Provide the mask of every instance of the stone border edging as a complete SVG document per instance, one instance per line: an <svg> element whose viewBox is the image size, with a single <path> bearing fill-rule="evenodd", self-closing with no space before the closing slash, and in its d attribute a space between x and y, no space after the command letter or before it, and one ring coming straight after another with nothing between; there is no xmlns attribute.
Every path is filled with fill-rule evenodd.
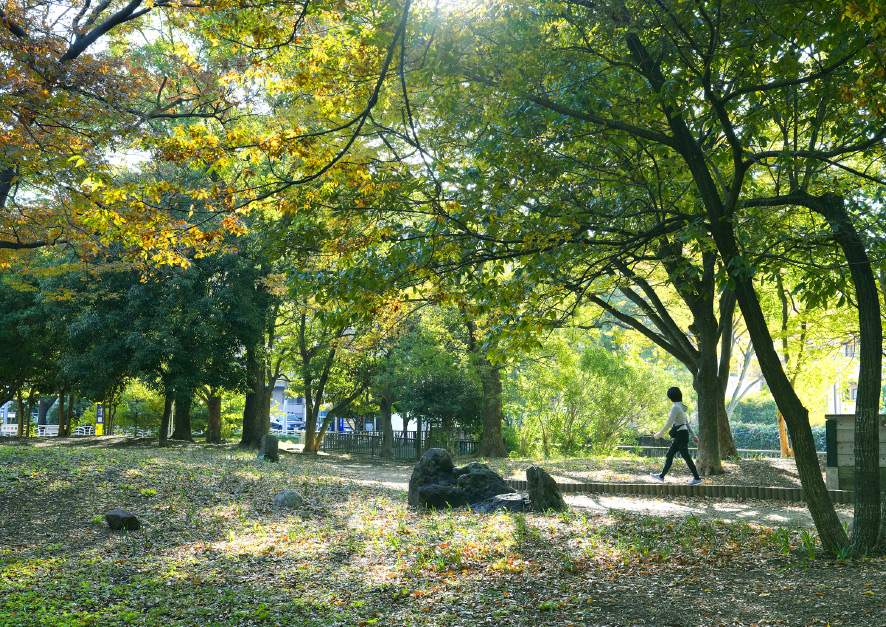
<svg viewBox="0 0 886 627"><path fill-rule="evenodd" d="M563 494L579 493L590 494L598 493L602 494L635 495L655 497L676 496L714 498L737 498L771 500L805 503L805 491L801 488L795 488L709 484L705 483L693 485L682 483L614 483L610 482L564 483L556 483ZM855 501L853 492L842 490L827 490L833 504L851 504ZM507 483L518 490L524 491L528 489L527 480L507 479Z"/></svg>

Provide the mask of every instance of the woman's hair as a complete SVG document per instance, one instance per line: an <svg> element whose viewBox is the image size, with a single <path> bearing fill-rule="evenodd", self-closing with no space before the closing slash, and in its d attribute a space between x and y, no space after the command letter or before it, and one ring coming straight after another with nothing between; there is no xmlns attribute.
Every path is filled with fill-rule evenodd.
<svg viewBox="0 0 886 627"><path fill-rule="evenodd" d="M666 393L668 398L673 402L678 402L682 401L682 394L681 390L677 387L670 387Z"/></svg>

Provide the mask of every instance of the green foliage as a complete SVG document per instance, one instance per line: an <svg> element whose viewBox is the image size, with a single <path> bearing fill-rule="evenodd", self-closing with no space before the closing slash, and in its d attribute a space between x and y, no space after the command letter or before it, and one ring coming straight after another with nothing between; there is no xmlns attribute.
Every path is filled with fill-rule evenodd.
<svg viewBox="0 0 886 627"><path fill-rule="evenodd" d="M780 449L778 426L774 424L732 423L732 433L737 448L744 449L776 450ZM825 433L825 428L821 426L813 426L812 431L817 451L824 451L826 446Z"/></svg>
<svg viewBox="0 0 886 627"><path fill-rule="evenodd" d="M731 423L762 424L776 424L777 410L775 402L770 396L757 395L747 397L741 400L736 406L730 419Z"/></svg>
<svg viewBox="0 0 886 627"><path fill-rule="evenodd" d="M504 436L518 455L575 455L581 452L608 453L628 431L647 430L667 413L667 402L664 392L671 383L663 371L652 366L631 352L630 346L609 342L572 330L555 332L545 342L542 349L518 363L511 371L506 387L506 394L509 401L506 410L511 422Z"/></svg>

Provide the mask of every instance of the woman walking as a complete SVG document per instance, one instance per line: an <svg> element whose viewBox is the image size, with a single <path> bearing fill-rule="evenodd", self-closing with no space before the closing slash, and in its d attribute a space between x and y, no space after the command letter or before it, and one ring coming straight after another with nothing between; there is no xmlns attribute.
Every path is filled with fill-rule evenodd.
<svg viewBox="0 0 886 627"><path fill-rule="evenodd" d="M667 453L664 467L660 473L650 473L655 480L663 481L671 467L676 453L680 453L694 477L688 483L692 485L702 482L688 448L690 434L689 419L687 413L688 407L682 403L682 391L677 387L672 387L667 390L667 396L673 403L667 422L661 430L653 436L657 440L667 432L673 440Z"/></svg>

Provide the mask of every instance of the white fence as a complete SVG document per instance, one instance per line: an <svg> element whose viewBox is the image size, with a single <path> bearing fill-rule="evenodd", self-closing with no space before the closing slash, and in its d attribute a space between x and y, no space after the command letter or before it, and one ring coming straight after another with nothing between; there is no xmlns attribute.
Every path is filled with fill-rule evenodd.
<svg viewBox="0 0 886 627"><path fill-rule="evenodd" d="M54 437L58 436L59 425L37 425L34 429L34 434L39 437ZM72 434L73 436L91 436L95 435L95 429L93 425L76 426ZM18 424L2 424L0 427L0 436L13 437L17 435L18 429Z"/></svg>

